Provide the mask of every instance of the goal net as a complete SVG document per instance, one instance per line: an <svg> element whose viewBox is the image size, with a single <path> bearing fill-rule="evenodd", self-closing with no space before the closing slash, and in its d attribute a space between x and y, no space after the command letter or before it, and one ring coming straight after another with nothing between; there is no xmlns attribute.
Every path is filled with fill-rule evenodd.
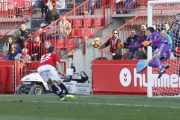
<svg viewBox="0 0 180 120"><path fill-rule="evenodd" d="M148 67L148 89L147 96L149 97L160 96L164 97L165 96L180 96L180 79L179 75L180 69L179 70L180 64L180 1L178 0L163 0L161 1L152 1L148 2L148 27L153 26L156 30L156 31L160 33L162 37L166 40L171 47L172 53L171 58L163 63L165 65L170 65L170 67L166 72L160 79L158 79L158 75L159 71L158 68L152 68ZM153 51L151 47L150 46L148 49L148 59L152 59Z"/></svg>

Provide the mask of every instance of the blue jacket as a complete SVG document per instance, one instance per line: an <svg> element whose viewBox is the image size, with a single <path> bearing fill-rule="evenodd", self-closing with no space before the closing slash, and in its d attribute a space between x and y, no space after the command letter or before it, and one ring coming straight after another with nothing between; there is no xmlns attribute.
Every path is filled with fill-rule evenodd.
<svg viewBox="0 0 180 120"><path fill-rule="evenodd" d="M18 46L17 50L18 51L16 52L21 54L22 53L22 49Z"/></svg>
<svg viewBox="0 0 180 120"><path fill-rule="evenodd" d="M9 60L10 54L9 53L5 56L4 60L6 60L4 61Z"/></svg>
<svg viewBox="0 0 180 120"><path fill-rule="evenodd" d="M170 35L167 34L164 40L170 45L172 51L174 51L174 45L173 47L172 37L171 39Z"/></svg>

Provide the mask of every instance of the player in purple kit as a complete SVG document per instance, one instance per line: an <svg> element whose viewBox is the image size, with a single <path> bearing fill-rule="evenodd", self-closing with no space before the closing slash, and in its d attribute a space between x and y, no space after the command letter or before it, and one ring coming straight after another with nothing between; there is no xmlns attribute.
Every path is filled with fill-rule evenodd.
<svg viewBox="0 0 180 120"><path fill-rule="evenodd" d="M152 67L158 67L159 69L159 74L158 78L159 78L163 75L162 74L166 72L166 70L171 66L167 65L163 65L161 61L163 61L169 59L171 54L171 48L165 40L163 40L159 33L155 32L153 27L148 27L146 31L146 33L147 39L143 42L137 45L127 45L126 43L122 44L118 44L118 48L120 49L124 48L133 49L144 47L146 47L150 45L151 45L152 49L154 49L155 50L153 56L153 58L152 59L148 61L148 65Z"/></svg>

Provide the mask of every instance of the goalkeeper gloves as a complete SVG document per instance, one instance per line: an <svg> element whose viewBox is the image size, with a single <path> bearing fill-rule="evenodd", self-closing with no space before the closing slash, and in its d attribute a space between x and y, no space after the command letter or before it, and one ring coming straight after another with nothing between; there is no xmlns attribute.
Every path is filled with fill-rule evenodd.
<svg viewBox="0 0 180 120"><path fill-rule="evenodd" d="M150 46L149 45L153 42L150 41L145 41L142 43L144 47Z"/></svg>
<svg viewBox="0 0 180 120"><path fill-rule="evenodd" d="M119 49L123 49L124 48L124 44L120 43L119 42L118 47Z"/></svg>
<svg viewBox="0 0 180 120"><path fill-rule="evenodd" d="M122 49L127 48L128 44L124 43L119 43L118 46L119 49Z"/></svg>

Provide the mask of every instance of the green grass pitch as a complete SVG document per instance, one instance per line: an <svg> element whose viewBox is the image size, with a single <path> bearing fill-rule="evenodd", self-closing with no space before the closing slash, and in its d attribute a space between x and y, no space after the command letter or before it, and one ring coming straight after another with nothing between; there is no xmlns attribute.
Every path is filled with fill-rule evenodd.
<svg viewBox="0 0 180 120"><path fill-rule="evenodd" d="M78 99L75 100L59 101L57 96L53 94L47 94L43 95L0 95L0 120L180 120L180 98L148 98L145 96L113 96L105 95L107 96L99 95L77 95Z"/></svg>

